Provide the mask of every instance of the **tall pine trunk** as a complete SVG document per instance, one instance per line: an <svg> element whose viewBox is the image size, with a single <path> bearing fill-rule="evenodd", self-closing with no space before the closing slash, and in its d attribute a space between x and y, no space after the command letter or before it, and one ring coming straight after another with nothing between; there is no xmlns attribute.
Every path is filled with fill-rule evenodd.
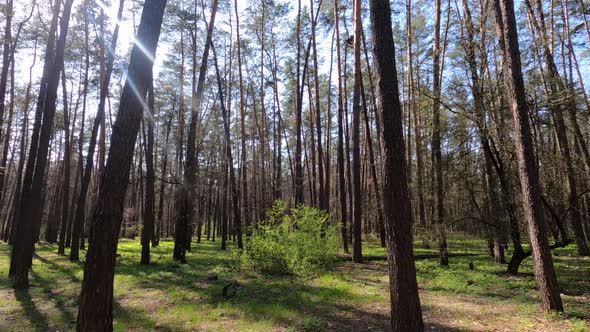
<svg viewBox="0 0 590 332"><path fill-rule="evenodd" d="M513 0L493 0L494 10L497 17L496 28L499 36L504 64L505 84L514 123L514 136L521 188L523 214L528 226L529 239L531 244L535 276L539 289L544 310L549 311L553 310L562 311L563 307L559 292L558 285L546 232L537 167L535 160L533 144L528 116L529 112L522 74L522 70Z"/></svg>
<svg viewBox="0 0 590 332"><path fill-rule="evenodd" d="M391 304L391 322L393 331L420 331L424 330L419 298L412 244L412 216L406 169L405 150L402 125L402 114L399 96L391 18L391 12L389 0L370 0L370 16L372 28L379 109L383 127L381 135L383 154L383 184L384 190L383 199L389 271Z"/></svg>
<svg viewBox="0 0 590 332"><path fill-rule="evenodd" d="M146 0L136 37L137 41L132 49L127 79L121 96L118 114L114 124L108 156L100 190L98 203L92 219L89 237L89 246L84 271L77 322L77 331L113 331L112 323L114 268L120 227L123 216L124 199L128 184L134 149L145 103L144 99L150 84L152 68L166 2L165 0Z"/></svg>

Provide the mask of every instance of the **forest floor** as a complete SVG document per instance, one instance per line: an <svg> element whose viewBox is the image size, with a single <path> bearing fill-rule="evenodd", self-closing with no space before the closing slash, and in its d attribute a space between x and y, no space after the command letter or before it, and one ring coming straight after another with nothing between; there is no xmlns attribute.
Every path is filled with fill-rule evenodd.
<svg viewBox="0 0 590 332"><path fill-rule="evenodd" d="M385 261L373 261L362 264L342 263L319 275L311 277L265 277L251 271L235 271L235 254L218 250L218 243L206 242L194 245L187 264L178 264L171 259L173 243L166 240L152 250L153 265L139 266L140 245L138 240L122 240L119 246L115 282L115 331L387 331L389 324L389 298L387 268ZM555 250L555 262L566 314L552 315L541 313L530 260L524 262L519 276L509 277L504 274L505 266L493 265L486 254L484 242L474 240L450 241L450 251L457 254L471 254L452 257L450 268L439 268L437 259L421 259L417 261L418 280L425 324L429 331L590 331L590 259L575 257L575 246ZM77 298L83 275L83 263L72 263L64 256L56 255L57 246L44 243L38 245L31 274L31 287L29 291L14 291L8 282L9 247L3 242L0 246L0 331L30 330L51 331L74 330L77 311ZM236 279L241 286L234 298L227 300L222 296L222 287ZM365 255L384 255L383 248L365 243ZM435 249L426 249L421 241L416 243L416 254L435 253ZM471 261L475 270L468 269Z"/></svg>

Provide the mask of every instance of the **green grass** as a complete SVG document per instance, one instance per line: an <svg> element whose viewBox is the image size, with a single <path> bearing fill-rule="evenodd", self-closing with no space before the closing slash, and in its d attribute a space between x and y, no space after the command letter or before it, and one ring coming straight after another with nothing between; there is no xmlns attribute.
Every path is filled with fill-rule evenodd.
<svg viewBox="0 0 590 332"><path fill-rule="evenodd" d="M119 245L115 281L114 328L118 331L137 330L184 331L196 330L213 331L305 331L387 329L389 293L386 262L380 261L356 265L347 262L320 274L308 277L267 277L249 270L236 271L234 254L218 250L218 243L205 242L193 245L193 251L187 254L187 265L174 262L171 257L173 242L163 240L158 247L152 249L152 265L141 266L139 240L122 240ZM562 315L548 315L538 312L539 301L529 259L524 262L519 276L509 277L504 274L505 267L491 264L483 242L478 240L449 241L450 252L477 254L472 256L452 257L450 267L440 268L436 259L417 260L418 281L427 324L440 328L469 330L475 320L487 329L509 329L532 330L544 328L559 330L584 331L590 327L590 260L576 257L574 245L556 250L555 262L566 312ZM16 329L73 331L77 312L77 298L82 278L82 263L72 263L66 257L56 255L56 246L43 243L38 246L30 276L31 286L29 291L13 291L8 281L9 247L0 243L0 331L10 331ZM222 297L222 288L232 280L238 280L241 286L235 298L227 300ZM384 256L384 250L375 241L364 242L364 255ZM428 247L420 240L416 240L416 254L436 253L435 243ZM207 281L208 274L218 274L219 280ZM476 268L472 271L467 267L471 261Z"/></svg>

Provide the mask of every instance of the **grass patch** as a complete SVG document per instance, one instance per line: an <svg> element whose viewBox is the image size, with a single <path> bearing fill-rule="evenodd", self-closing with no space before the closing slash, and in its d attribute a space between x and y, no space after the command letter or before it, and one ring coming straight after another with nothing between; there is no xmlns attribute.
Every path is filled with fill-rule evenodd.
<svg viewBox="0 0 590 332"><path fill-rule="evenodd" d="M119 244L115 281L114 329L118 331L134 330L187 331L193 330L216 331L319 331L386 330L389 323L389 293L386 261L358 264L345 262L318 274L304 277L284 276L265 276L249 269L236 270L233 250L221 251L217 243L205 242L193 245L193 250L187 256L187 264L179 264L172 260L173 242L161 240L159 248L152 248L153 265L145 266L139 264L141 248L138 241L124 239ZM519 276L509 277L504 274L505 266L493 265L486 253L484 242L476 240L450 240L449 244L451 253L470 253L476 255L452 257L449 268L440 268L436 259L418 260L416 264L426 324L439 329L488 330L500 329L585 331L590 327L590 259L576 257L574 245L556 250L555 262L566 312L562 315L546 315L539 312L539 302L530 259L524 262ZM31 288L27 292L11 290L7 276L9 264L9 245L0 244L0 332L18 329L46 331L74 331L83 264L70 262L67 257L56 255L57 246L41 243L37 247L30 276ZM418 239L415 244L415 254L436 254L436 246ZM377 256L386 254L376 241L364 242L364 254ZM240 285L233 299L224 299L221 288L236 279ZM217 274L218 280L209 280L209 274ZM475 270L469 270L469 263L473 263Z"/></svg>

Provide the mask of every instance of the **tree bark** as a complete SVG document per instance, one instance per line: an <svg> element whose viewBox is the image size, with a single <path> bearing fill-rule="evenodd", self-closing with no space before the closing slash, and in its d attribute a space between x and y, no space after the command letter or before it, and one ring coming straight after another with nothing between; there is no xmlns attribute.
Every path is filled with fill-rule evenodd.
<svg viewBox="0 0 590 332"><path fill-rule="evenodd" d="M528 116L529 112L526 98L521 65L516 21L515 17L513 0L493 0L496 17L496 29L502 43L501 47L504 63L505 85L509 100L514 123L514 135L521 187L523 211L528 227L529 238L533 255L533 264L536 280L539 287L543 309L547 311L562 311L563 307L559 292L558 285L546 232L541 199L537 167L535 161L534 150Z"/></svg>
<svg viewBox="0 0 590 332"><path fill-rule="evenodd" d="M90 181L90 175L89 173L87 182L85 177L83 157L84 126L83 123L80 127L80 134L78 147L79 149L79 157L78 164L80 171L81 187L77 201L76 210L72 224L72 235L70 252L69 261L79 261L80 239L83 229L85 220L86 196ZM83 84L84 85L83 89L82 118L84 119L86 111L88 94L90 58L89 55L89 34L88 21L86 15L84 17L84 34L85 56L85 64ZM88 1L84 1L85 10L87 11ZM86 157L89 159L93 162L93 158L88 158L89 156Z"/></svg>
<svg viewBox="0 0 590 332"><path fill-rule="evenodd" d="M181 195L185 200L183 217L177 220L177 227L174 233L181 233L175 235L174 259L184 261L185 254L190 242L190 224L193 220L194 214L194 207L193 203L194 195L194 187L196 184L197 168L198 168L196 143L198 126L201 116L201 106L204 89L204 83L207 70L207 66L210 47L218 4L218 0L212 0L211 7L211 17L208 25L206 39L203 52L196 89L193 86L193 92L191 116L186 153L186 161L185 165L183 190L188 191Z"/></svg>
<svg viewBox="0 0 590 332"><path fill-rule="evenodd" d="M236 23L236 27L237 43L236 47L237 51L238 75L239 93L240 102L239 103L240 115L241 153L240 157L241 163L241 169L240 173L241 179L241 196L242 198L241 203L242 217L243 218L247 236L250 232L250 214L248 202L249 199L248 194L248 180L246 138L246 131L245 127L246 123L245 105L242 70L241 48L240 25L239 17L240 15L238 8L237 0L234 0Z"/></svg>
<svg viewBox="0 0 590 332"><path fill-rule="evenodd" d="M72 0L65 1L60 23L60 34L54 49L52 45L57 27L57 20L60 5L55 5L54 16L50 30L49 45L46 55L42 83L38 99L33 136L26 168L22 192L20 220L18 221L15 240L11 256L10 274L15 288L29 288L28 273L31 266L35 240L35 235L39 234L43 205L42 188L46 171L48 152L56 106L57 92L60 74L62 69L65 45L69 24Z"/></svg>
<svg viewBox="0 0 590 332"><path fill-rule="evenodd" d="M69 115L70 111L68 107L65 77L65 71L63 69L62 71L63 78L62 81L64 112L64 132L65 140L64 145L63 180L62 205L61 207L62 211L60 227L59 233L58 254L65 255L65 233L67 226L67 222L69 215L69 207L71 167L71 155L70 130Z"/></svg>
<svg viewBox="0 0 590 332"><path fill-rule="evenodd" d="M360 144L360 127L361 107L360 102L362 81L360 52L362 39L361 34L362 30L361 11L361 0L355 0L353 13L354 21L354 76L353 99L352 130L352 177L351 181L353 193L353 213L352 217L353 229L353 249L352 256L353 262L359 263L362 262L362 246L361 242L362 208L361 167Z"/></svg>
<svg viewBox="0 0 590 332"><path fill-rule="evenodd" d="M338 98L338 131L337 154L338 177L340 209L342 242L344 251L348 253L347 216L347 203L346 180L346 176L344 158L344 128L343 124L344 118L344 108L342 79L341 62L340 41L339 24L340 8L339 1L335 0L334 3L335 29L336 33L336 50Z"/></svg>
<svg viewBox="0 0 590 332"><path fill-rule="evenodd" d="M238 195L239 197L237 186L231 146L230 125L229 119L230 117L229 113L225 106L225 101L223 91L223 87L221 81L221 77L218 66L216 53L213 43L212 45L213 56L218 85L218 92L220 100L220 105L223 121L224 131L224 135L226 143L226 156L228 163L231 191L233 218L237 239L238 248L243 250L242 233L240 215L240 211L238 207Z"/></svg>
<svg viewBox="0 0 590 332"><path fill-rule="evenodd" d="M391 322L393 331L420 331L424 330L419 298L412 244L412 221L411 204L409 196L402 123L402 115L398 87L395 59L395 52L392 29L390 4L388 0L370 0L370 16L372 27L379 108L383 126L381 135L383 154L383 184L384 190L383 199L390 283L391 309Z"/></svg>
<svg viewBox="0 0 590 332"><path fill-rule="evenodd" d="M92 219L88 250L84 271L77 322L77 331L99 330L104 331L113 331L112 318L114 269L118 240L118 235L123 215L124 199L129 179L129 174L135 145L144 107L146 93L149 87L152 68L166 2L165 0L146 0L137 33L137 41L132 49L127 79L123 89L117 118L114 124L108 156L100 190L98 203Z"/></svg>
<svg viewBox="0 0 590 332"><path fill-rule="evenodd" d="M439 262L441 266L449 266L448 253L444 222L445 215L444 204L444 187L443 180L442 159L441 144L440 111L441 83L440 72L440 30L441 8L441 0L435 0L435 17L434 30L433 53L433 92L434 96L433 103L433 114L432 145L433 163L435 179L436 215L436 226L439 245L439 249L440 257Z"/></svg>

